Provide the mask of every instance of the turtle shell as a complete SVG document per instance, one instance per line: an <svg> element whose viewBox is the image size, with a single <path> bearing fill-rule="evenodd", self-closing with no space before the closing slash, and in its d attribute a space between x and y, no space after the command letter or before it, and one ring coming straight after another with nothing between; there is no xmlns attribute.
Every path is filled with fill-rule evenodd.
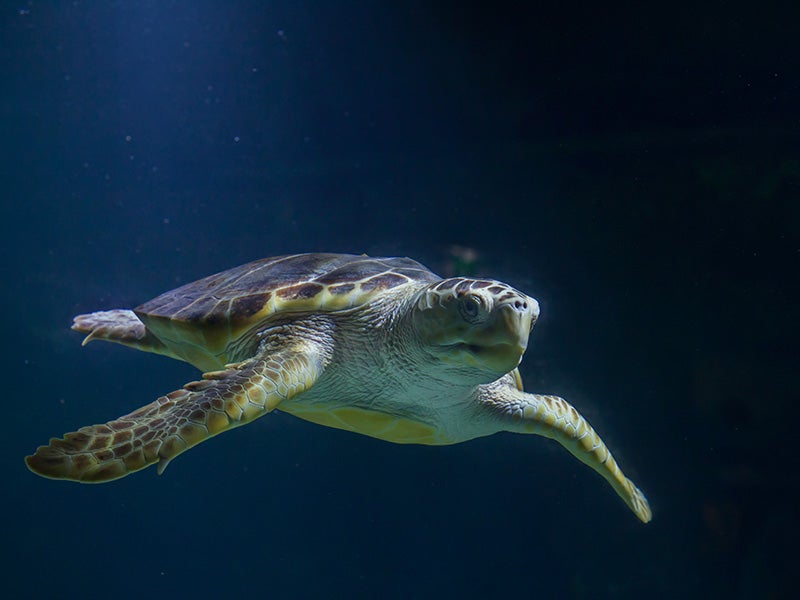
<svg viewBox="0 0 800 600"><path fill-rule="evenodd" d="M434 282L441 279L421 264L409 258L380 258L344 254L311 253L268 258L255 261L209 276L165 293L137 307L134 312L154 334L172 348L189 345L203 348L203 353L218 355L233 342L277 313L318 312L334 312L363 305L377 294L391 288L413 282Z"/></svg>

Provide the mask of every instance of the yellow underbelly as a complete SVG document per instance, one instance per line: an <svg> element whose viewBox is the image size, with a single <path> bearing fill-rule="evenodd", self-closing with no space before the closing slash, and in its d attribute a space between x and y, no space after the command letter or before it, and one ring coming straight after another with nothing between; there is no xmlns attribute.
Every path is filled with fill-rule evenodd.
<svg viewBox="0 0 800 600"><path fill-rule="evenodd" d="M407 444L441 445L450 443L432 426L416 421L379 412L366 410L353 407L327 408L320 406L291 406L291 402L279 409L292 415L320 425L349 431L366 435L394 443Z"/></svg>

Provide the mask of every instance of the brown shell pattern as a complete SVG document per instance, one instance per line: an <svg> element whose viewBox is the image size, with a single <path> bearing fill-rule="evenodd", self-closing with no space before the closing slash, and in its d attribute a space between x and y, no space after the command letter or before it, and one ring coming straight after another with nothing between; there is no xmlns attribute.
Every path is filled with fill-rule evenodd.
<svg viewBox="0 0 800 600"><path fill-rule="evenodd" d="M232 325L234 329L258 322L272 314L280 312L329 311L341 310L364 304L377 293L410 282L431 283L442 279L417 262L408 258L383 258L341 254L311 253L262 259L201 279L160 295L135 309L136 314L145 321L178 321L199 326Z"/></svg>

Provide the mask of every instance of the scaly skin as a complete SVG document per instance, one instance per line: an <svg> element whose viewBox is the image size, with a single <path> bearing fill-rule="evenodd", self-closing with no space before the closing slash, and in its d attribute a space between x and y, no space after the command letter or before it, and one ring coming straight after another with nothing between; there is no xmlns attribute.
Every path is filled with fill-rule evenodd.
<svg viewBox="0 0 800 600"><path fill-rule="evenodd" d="M579 460L601 475L643 523L651 521L652 514L648 501L639 488L624 475L608 448L586 419L564 399L556 396L525 393L509 382L507 377L482 388L481 402L502 420L510 431L540 435L555 440Z"/></svg>
<svg viewBox="0 0 800 600"><path fill-rule="evenodd" d="M282 349L271 348L250 360L234 365L223 371L205 373L203 380L193 382L129 414L104 424L84 427L59 439L52 439L47 446L40 446L33 455L26 457L27 466L37 474L54 479L65 479L89 483L99 483L117 479L156 463L160 475L172 459L189 448L220 433L245 424L273 410L279 403L290 399L312 386L323 368L317 346L293 340L292 344Z"/></svg>

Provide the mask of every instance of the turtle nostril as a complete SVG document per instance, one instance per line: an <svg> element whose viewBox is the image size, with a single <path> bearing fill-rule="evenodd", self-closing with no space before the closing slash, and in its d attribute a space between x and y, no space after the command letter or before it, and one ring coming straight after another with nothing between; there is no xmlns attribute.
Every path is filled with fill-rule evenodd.
<svg viewBox="0 0 800 600"><path fill-rule="evenodd" d="M528 304L527 306L527 302L518 300L517 299L514 303L514 307L518 310L522 309L523 310L527 310Z"/></svg>

